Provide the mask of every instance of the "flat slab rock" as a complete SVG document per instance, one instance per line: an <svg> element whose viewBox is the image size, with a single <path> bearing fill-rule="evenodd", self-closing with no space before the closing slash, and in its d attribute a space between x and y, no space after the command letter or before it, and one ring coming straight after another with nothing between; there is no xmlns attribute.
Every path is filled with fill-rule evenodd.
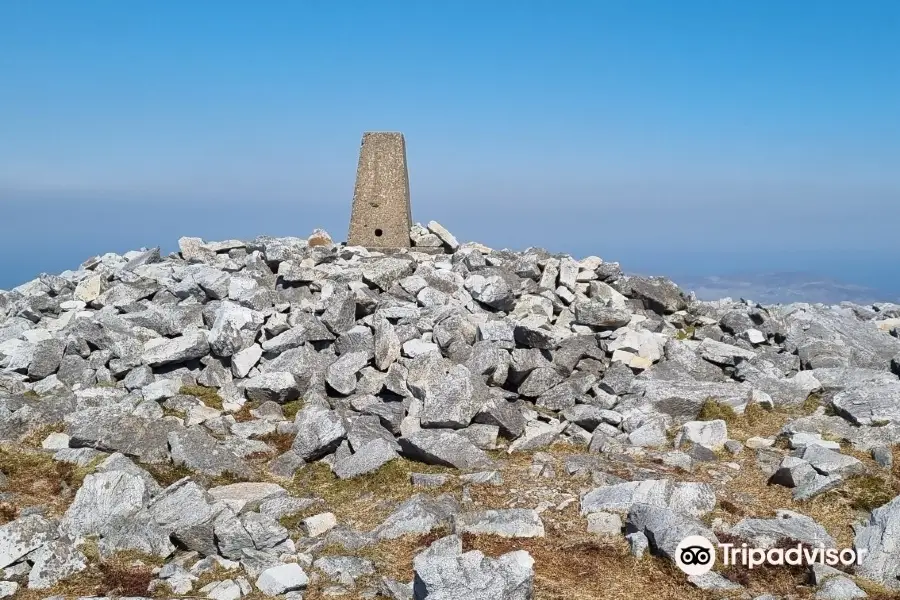
<svg viewBox="0 0 900 600"><path fill-rule="evenodd" d="M463 470L474 470L489 469L495 466L494 461L482 450L478 448L466 437L450 430L429 430L423 429L399 439L403 454L415 460L419 460L428 464L454 467Z"/></svg>
<svg viewBox="0 0 900 600"><path fill-rule="evenodd" d="M586 515L596 512L628 512L635 504L666 508L678 513L699 517L713 510L716 500L714 489L709 484L688 482L683 483L666 480L643 480L623 483L596 488L581 497L581 513Z"/></svg>
<svg viewBox="0 0 900 600"><path fill-rule="evenodd" d="M473 512L466 512L456 515L454 519L454 533L459 534L469 533L479 535L495 535L508 538L520 538L543 537L545 532L543 523L537 511L530 509L508 509L504 510L488 510Z"/></svg>
<svg viewBox="0 0 900 600"><path fill-rule="evenodd" d="M465 598L469 600L526 600L532 597L534 573L533 569L534 561L527 551L516 551L505 554L495 559L487 557L479 551L462 552L462 540L454 535L436 541L426 550L415 557L414 564L413 600Z"/></svg>

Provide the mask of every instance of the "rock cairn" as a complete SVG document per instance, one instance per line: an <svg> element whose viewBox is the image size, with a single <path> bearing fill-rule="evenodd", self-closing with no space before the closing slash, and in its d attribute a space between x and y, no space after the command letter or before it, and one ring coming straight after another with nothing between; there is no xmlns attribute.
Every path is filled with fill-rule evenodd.
<svg viewBox="0 0 900 600"><path fill-rule="evenodd" d="M788 541L865 549L863 562L847 572L813 569L797 589L817 598L855 598L876 589L900 591L900 497L892 486L893 451L900 438L900 305L757 305L743 301L698 302L666 278L626 276L618 265L594 256L578 259L533 248L518 253L460 241L433 221L411 228L411 248L389 254L334 243L320 230L307 239L261 237L252 241L180 239L179 252L163 257L158 248L96 257L61 275L45 275L0 295L0 598L88 594L229 599L265 597L528 600L563 583L566 573L541 576L545 551L565 552L566 535L625 549L621 561L670 561L678 541L690 534L772 546ZM679 597L774 597L762 582L721 570L693 579L669 569ZM830 501L842 511L836 523L811 516ZM411 539L417 542L399 564L398 551ZM634 578L611 568L595 577ZM364 526L370 506L379 522ZM376 483L400 472L383 490Z"/></svg>

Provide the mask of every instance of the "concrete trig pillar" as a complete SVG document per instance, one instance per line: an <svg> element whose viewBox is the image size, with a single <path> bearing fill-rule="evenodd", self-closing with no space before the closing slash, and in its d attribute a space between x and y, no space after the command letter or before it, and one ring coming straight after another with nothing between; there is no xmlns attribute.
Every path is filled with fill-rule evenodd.
<svg viewBox="0 0 900 600"><path fill-rule="evenodd" d="M371 248L401 248L410 247L410 229L412 224L408 175L404 136L398 132L365 132L362 138L347 245Z"/></svg>

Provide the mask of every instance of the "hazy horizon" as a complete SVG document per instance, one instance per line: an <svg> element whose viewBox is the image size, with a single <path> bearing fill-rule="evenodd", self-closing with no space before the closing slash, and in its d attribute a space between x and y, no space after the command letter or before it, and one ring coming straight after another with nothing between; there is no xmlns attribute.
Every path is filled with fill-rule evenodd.
<svg viewBox="0 0 900 600"><path fill-rule="evenodd" d="M157 245L172 251L183 234L213 239L305 234L321 226L341 241L346 235L360 136L370 130L402 131L407 139L414 220L438 220L461 238L499 247L534 247L621 262L626 271L689 278L796 271L873 289L891 300L900 295L900 235L900 77L900 5L884 0L854 6L835 1L723 3L706 0L676 4L655 0L634 2L461 2L440 5L398 0L376 5L309 2L256 5L236 2L171 4L49 0L37 3L0 3L0 81L0 288L8 289L42 273L74 268L90 255Z"/></svg>

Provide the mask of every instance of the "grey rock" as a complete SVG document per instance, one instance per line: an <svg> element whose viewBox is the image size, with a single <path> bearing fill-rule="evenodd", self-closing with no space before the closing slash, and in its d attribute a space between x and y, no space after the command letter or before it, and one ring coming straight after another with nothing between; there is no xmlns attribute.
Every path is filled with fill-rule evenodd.
<svg viewBox="0 0 900 600"><path fill-rule="evenodd" d="M394 282L411 274L414 270L414 263L409 260L397 258L382 258L374 261L365 263L362 268L362 274L363 280L376 286L383 291L387 291Z"/></svg>
<svg viewBox="0 0 900 600"><path fill-rule="evenodd" d="M507 509L505 510L489 510L460 513L454 518L454 533L459 535L467 533L478 535L495 535L508 538L544 537L544 525L538 513L530 509Z"/></svg>
<svg viewBox="0 0 900 600"><path fill-rule="evenodd" d="M496 559L488 558L478 551L462 552L461 542L457 536L436 541L430 548L415 557L413 565L415 576L413 587L414 600L465 598L473 600L528 600L533 595L534 561L526 551L516 551L505 554Z"/></svg>
<svg viewBox="0 0 900 600"><path fill-rule="evenodd" d="M401 346L400 341L393 327L388 320L381 315L376 315L373 319L375 366L380 370L385 371L396 361L400 358L400 350Z"/></svg>
<svg viewBox="0 0 900 600"><path fill-rule="evenodd" d="M353 327L356 309L356 303L354 295L344 286L335 290L329 300L321 319L322 321L334 335L339 335L345 333Z"/></svg>
<svg viewBox="0 0 900 600"><path fill-rule="evenodd" d="M864 551L861 563L856 567L856 575L874 581L892 590L900 590L900 543L897 532L900 531L900 495L888 503L873 510L867 521L856 527L853 546L857 553Z"/></svg>
<svg viewBox="0 0 900 600"><path fill-rule="evenodd" d="M417 494L404 502L372 532L378 539L385 540L396 539L406 535L421 535L426 534L437 528L451 523L453 514L457 511L456 503L452 498L445 496L435 499L430 498L421 494Z"/></svg>
<svg viewBox="0 0 900 600"><path fill-rule="evenodd" d="M61 362L65 348L65 342L61 340L51 338L37 342L33 348L31 361L28 367L28 375L33 379L42 379L56 372Z"/></svg>
<svg viewBox="0 0 900 600"><path fill-rule="evenodd" d="M884 468L891 468L893 461L893 455L890 447L884 446L876 446L871 451L872 458L878 465Z"/></svg>
<svg viewBox="0 0 900 600"><path fill-rule="evenodd" d="M459 247L459 243L455 237L444 227L439 223L435 221L429 221L427 228L431 233L438 237L441 241L451 252L455 252Z"/></svg>
<svg viewBox="0 0 900 600"><path fill-rule="evenodd" d="M148 505L148 509L156 522L162 529L172 534L177 542L186 547L206 555L218 554L218 550L214 541L214 528L215 518L224 506L216 506L209 495L198 484L186 478L171 485Z"/></svg>
<svg viewBox="0 0 900 600"><path fill-rule="evenodd" d="M110 556L118 552L133 551L149 556L156 556L162 558L167 558L175 551L175 547L170 540L169 532L158 525L149 511L143 509L113 527L107 528L106 532L99 544L99 550L103 556Z"/></svg>
<svg viewBox="0 0 900 600"><path fill-rule="evenodd" d="M778 510L775 518L767 519L750 518L744 519L731 528L729 533L759 548L770 548L785 540L792 543L800 542L815 547L822 545L827 548L835 548L835 542L825 529L810 517L794 512L786 510Z"/></svg>
<svg viewBox="0 0 900 600"><path fill-rule="evenodd" d="M265 482L240 482L232 484L210 488L208 492L213 499L223 503L235 513L239 515L243 512L256 510L268 501L279 499L287 497L287 491L278 484Z"/></svg>
<svg viewBox="0 0 900 600"><path fill-rule="evenodd" d="M326 575L331 581L349 586L353 586L358 578L375 573L375 568L372 562L366 559L352 556L323 556L315 561L312 566Z"/></svg>
<svg viewBox="0 0 900 600"><path fill-rule="evenodd" d="M513 291L505 278L498 275L491 275L485 276L481 274L475 274L466 279L465 283L466 289L470 291L472 298L494 309L506 311L513 308L515 299Z"/></svg>
<svg viewBox="0 0 900 600"><path fill-rule="evenodd" d="M199 330L187 331L182 335L172 339L154 338L145 343L142 358L143 362L153 367L157 367L175 363L182 363L194 359L199 359L209 353L209 346L206 332Z"/></svg>
<svg viewBox="0 0 900 600"><path fill-rule="evenodd" d="M823 475L839 475L846 476L863 472L865 468L862 462L854 457L845 455L823 447L812 443L795 452L798 457L809 462L813 467L817 471Z"/></svg>
<svg viewBox="0 0 900 600"><path fill-rule="evenodd" d="M61 528L74 538L90 535L107 535L123 525L147 504L149 497L143 478L124 471L109 471L88 475L61 521Z"/></svg>
<svg viewBox="0 0 900 600"><path fill-rule="evenodd" d="M642 301L645 307L661 314L670 314L685 309L687 305L683 292L672 282L666 278L654 277L630 277L627 283L628 290L626 294Z"/></svg>
<svg viewBox="0 0 900 600"><path fill-rule="evenodd" d="M805 460L791 456L787 456L782 461L774 475L772 475L769 482L792 488L800 487L816 477L816 470Z"/></svg>
<svg viewBox="0 0 900 600"><path fill-rule="evenodd" d="M807 368L849 366L887 370L891 359L900 351L900 339L894 338L881 331L871 322L860 319L852 310L838 307L821 307L806 305L790 305L782 308L780 317L787 322L785 345L786 351L799 353Z"/></svg>
<svg viewBox="0 0 900 600"><path fill-rule="evenodd" d="M741 360L751 360L756 357L756 353L733 345L727 344L709 339L704 339L701 343L698 349L699 355L703 358L718 365L733 366Z"/></svg>
<svg viewBox="0 0 900 600"><path fill-rule="evenodd" d="M308 462L318 459L334 451L346 435L346 429L340 416L333 411L314 405L303 408L298 414L295 421L297 427L297 434L291 448L299 457Z"/></svg>
<svg viewBox="0 0 900 600"><path fill-rule="evenodd" d="M625 535L626 539L629 545L630 551L633 556L638 559L642 558L649 547L649 541L646 535L640 531L636 531Z"/></svg>
<svg viewBox="0 0 900 600"><path fill-rule="evenodd" d="M37 514L31 514L10 522L0 527L0 569L4 569L16 562L29 553L57 537L57 532L55 526L45 518Z"/></svg>
<svg viewBox="0 0 900 600"><path fill-rule="evenodd" d="M241 516L241 522L252 540L254 547L258 550L266 550L274 548L287 539L289 534L286 528L281 525L271 517L257 512L248 512Z"/></svg>
<svg viewBox="0 0 900 600"><path fill-rule="evenodd" d="M411 473L410 479L411 484L416 487L442 487L450 478L448 475L424 473Z"/></svg>
<svg viewBox="0 0 900 600"><path fill-rule="evenodd" d="M247 477L252 475L252 470L248 464L228 449L220 442L200 428L190 428L171 432L168 437L172 461L175 465L182 465L194 471L214 476L218 476L227 473L237 476Z"/></svg>
<svg viewBox="0 0 900 600"><path fill-rule="evenodd" d="M419 460L428 464L432 464L455 467L464 470L492 468L493 462L486 453L478 448L465 437L455 432L444 430L427 430L423 429L404 437L399 440L403 454L415 460Z"/></svg>
<svg viewBox="0 0 900 600"><path fill-rule="evenodd" d="M713 532L697 519L674 510L649 504L634 504L629 510L626 523L628 532L638 531L643 533L654 551L672 560L675 559L675 551L679 543L688 536L699 535L717 545L718 540Z"/></svg>
<svg viewBox="0 0 900 600"><path fill-rule="evenodd" d="M596 512L622 512L630 510L634 505L643 505L666 508L693 517L700 517L714 509L716 500L714 490L709 484L695 483L677 483L667 480L644 480L599 487L585 494L581 499L581 513L586 515Z"/></svg>
<svg viewBox="0 0 900 600"><path fill-rule="evenodd" d="M483 387L480 380L475 381L467 368L462 365L454 365L439 380L427 383L423 409L420 418L423 427L459 428L466 427L477 413L484 401L485 397L479 393Z"/></svg>
<svg viewBox="0 0 900 600"><path fill-rule="evenodd" d="M244 332L248 331L255 335L263 323L262 314L232 302L226 301L220 304L216 312L215 320L209 332L208 339L211 351L218 356L228 357L233 355L247 346L246 339Z"/></svg>
<svg viewBox="0 0 900 600"><path fill-rule="evenodd" d="M606 328L613 329L627 325L631 319L631 314L625 310L607 307L603 302L595 301L577 302L574 307L575 323L601 328Z"/></svg>
<svg viewBox="0 0 900 600"><path fill-rule="evenodd" d="M710 421L693 421L686 423L682 427L680 440L701 445L711 449L719 449L723 447L728 438L726 422L722 420L714 420Z"/></svg>
<svg viewBox="0 0 900 600"><path fill-rule="evenodd" d="M71 540L62 538L48 542L29 555L29 559L33 564L28 579L28 589L49 589L59 582L87 568L87 558L72 544Z"/></svg>
<svg viewBox="0 0 900 600"><path fill-rule="evenodd" d="M491 485L498 486L503 484L503 479L500 471L485 471L468 474L459 475L459 481L467 484L486 485Z"/></svg>
<svg viewBox="0 0 900 600"><path fill-rule="evenodd" d="M350 352L340 356L337 361L331 364L327 369L325 377L327 383L337 392L344 395L349 395L356 389L357 383L356 375L368 363L369 357L366 352Z"/></svg>
<svg viewBox="0 0 900 600"><path fill-rule="evenodd" d="M630 390L634 377L634 373L625 365L621 363L614 363L605 373L598 385L604 391L613 395L622 395L626 393Z"/></svg>
<svg viewBox="0 0 900 600"><path fill-rule="evenodd" d="M889 423L900 423L900 381L895 380L884 383L873 383L856 387L850 387L836 393L832 400L832 404L836 411L856 425L883 425Z"/></svg>
<svg viewBox="0 0 900 600"><path fill-rule="evenodd" d="M214 582L200 588L199 592L205 594L205 597L214 600L239 600L242 595L241 587L231 579L225 579L227 580Z"/></svg>
<svg viewBox="0 0 900 600"><path fill-rule="evenodd" d="M302 567L295 563L288 563L266 569L260 574L256 582L256 586L261 592L267 596L277 596L292 591L305 589L309 582L309 579Z"/></svg>
<svg viewBox="0 0 900 600"><path fill-rule="evenodd" d="M495 425L483 424L472 424L464 428L455 431L464 436L472 442L478 448L484 450L494 450L497 446L497 440L499 432L499 427Z"/></svg>
<svg viewBox="0 0 900 600"><path fill-rule="evenodd" d="M298 498L290 496L278 496L262 501L257 510L262 514L268 515L274 519L278 519L301 512L323 501L316 498Z"/></svg>
<svg viewBox="0 0 900 600"><path fill-rule="evenodd" d="M296 376L288 372L267 372L246 380L243 385L247 398L252 401L260 402L273 401L279 403L284 403L298 398L305 390Z"/></svg>
<svg viewBox="0 0 900 600"><path fill-rule="evenodd" d="M704 590L723 590L727 591L736 590L742 590L743 588L740 584L730 581L720 574L714 571L710 571L702 575L693 575L688 577L689 581L698 588Z"/></svg>
<svg viewBox="0 0 900 600"><path fill-rule="evenodd" d="M375 471L388 462L398 457L394 444L379 438L370 441L362 446L353 454L345 458L336 460L333 466L334 473L341 479L347 479Z"/></svg>
<svg viewBox="0 0 900 600"><path fill-rule="evenodd" d="M827 579L821 587L816 593L815 598L818 600L849 600L861 598L867 598L868 594L856 585L853 580L845 576L840 576Z"/></svg>
<svg viewBox="0 0 900 600"><path fill-rule="evenodd" d="M546 423L538 421L530 421L526 424L524 434L514 441L509 447L508 452L525 451L538 449L548 446L554 442L566 428L568 424L566 422L550 423Z"/></svg>
<svg viewBox="0 0 900 600"><path fill-rule="evenodd" d="M640 397L643 402L648 402L657 410L686 421L695 419L706 399L715 398L737 409L742 409L747 403L752 387L745 383L724 383L692 381L671 381L637 378L633 382L630 391Z"/></svg>
<svg viewBox="0 0 900 600"><path fill-rule="evenodd" d="M613 513L601 512L589 514L587 519L588 523L587 529L588 533L609 536L616 536L620 535L623 528L622 520L619 515Z"/></svg>

